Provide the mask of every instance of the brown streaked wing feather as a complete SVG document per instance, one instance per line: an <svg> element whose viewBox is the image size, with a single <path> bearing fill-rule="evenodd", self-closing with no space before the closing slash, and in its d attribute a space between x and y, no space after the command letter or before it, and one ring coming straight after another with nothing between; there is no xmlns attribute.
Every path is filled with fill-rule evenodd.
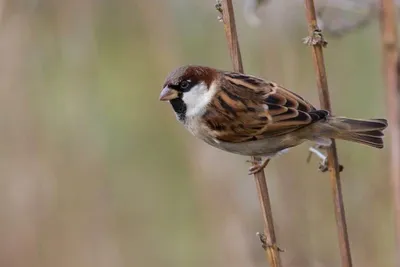
<svg viewBox="0 0 400 267"><path fill-rule="evenodd" d="M221 90L218 91L202 118L212 132L213 137L220 141L233 142L235 143L263 139L288 133L310 124L327 116L328 112L321 110L317 110L300 96L272 82L267 82L258 78L238 73L223 72L224 78L221 84Z"/></svg>

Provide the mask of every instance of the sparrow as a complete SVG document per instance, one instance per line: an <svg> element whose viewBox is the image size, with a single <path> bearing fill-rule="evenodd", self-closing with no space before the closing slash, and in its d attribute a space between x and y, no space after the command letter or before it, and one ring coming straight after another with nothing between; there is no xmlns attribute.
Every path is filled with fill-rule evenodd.
<svg viewBox="0 0 400 267"><path fill-rule="evenodd" d="M387 119L354 119L329 115L328 111L316 108L299 95L271 81L240 73L219 70L203 66L188 65L177 68L168 75L163 86L159 99L170 102L178 120L192 134L210 145L222 150L240 155L261 157L265 159L249 169L249 174L253 174L262 170L272 157L290 148L298 145L306 141L312 141L321 146L328 147L331 143L331 139L338 139L355 142L377 148L383 148L383 131L387 126Z"/></svg>

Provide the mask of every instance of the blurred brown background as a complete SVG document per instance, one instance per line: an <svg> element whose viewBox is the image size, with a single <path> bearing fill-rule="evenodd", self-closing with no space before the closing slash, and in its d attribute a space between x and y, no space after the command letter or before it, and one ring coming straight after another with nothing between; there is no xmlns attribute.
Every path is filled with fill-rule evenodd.
<svg viewBox="0 0 400 267"><path fill-rule="evenodd" d="M169 105L157 100L165 77L172 69L182 64L201 64L229 70L231 66L222 24L218 20L213 1L74 0L62 1L40 0L0 0L0 266L61 267L114 266L222 266L266 266L264 254L255 233L263 229L253 178L247 175L247 158L219 151L195 139L178 124ZM286 251L282 254L284 266L339 266L337 235L328 175L318 172L316 158L309 165L305 163L309 143L305 144L272 161L267 171L279 246ZM388 176L388 150L378 150L354 144L338 142L340 161L345 167L342 177L343 189L352 252L355 266L392 266L394 257L394 226ZM302 1L274 1L257 11L261 21L260 27L252 27L244 19L242 1L235 1L238 28L245 69L247 73L273 80L303 95L318 106L318 99L310 50L300 42L307 32ZM339 38L327 35L329 45L325 53L334 114L365 118L385 117L385 101L381 70L381 52L378 20L373 20L368 25ZM360 14L356 11L347 17L353 18Z"/></svg>

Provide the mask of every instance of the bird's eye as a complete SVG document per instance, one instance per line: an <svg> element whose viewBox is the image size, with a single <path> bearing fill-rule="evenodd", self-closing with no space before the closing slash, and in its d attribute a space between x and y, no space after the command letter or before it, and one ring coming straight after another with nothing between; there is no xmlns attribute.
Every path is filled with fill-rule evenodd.
<svg viewBox="0 0 400 267"><path fill-rule="evenodd" d="M190 84L189 81L182 81L180 84L181 89L188 89Z"/></svg>

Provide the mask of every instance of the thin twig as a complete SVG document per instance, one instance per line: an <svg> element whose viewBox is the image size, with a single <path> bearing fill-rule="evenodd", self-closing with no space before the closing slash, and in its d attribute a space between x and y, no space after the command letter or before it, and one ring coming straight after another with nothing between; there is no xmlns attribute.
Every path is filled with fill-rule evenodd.
<svg viewBox="0 0 400 267"><path fill-rule="evenodd" d="M394 4L393 0L380 0L381 7L380 12L381 32L383 55L383 72L386 85L387 105L387 111L390 128L391 142L390 150L391 150L390 171L395 211L396 239L396 266L400 266L400 132L399 125L400 121L399 94L398 90L399 82L398 63L397 30L396 8Z"/></svg>
<svg viewBox="0 0 400 267"><path fill-rule="evenodd" d="M330 174L330 178L333 196L335 210L336 224L337 224L340 250L342 266L347 267L352 267L352 262L346 223L342 192L341 188L340 173L338 158L335 141L332 139L332 144L328 149L327 153L328 157L328 167ZM317 84L321 106L321 108L325 109L331 112L331 107L329 95L328 86L323 54L323 47L326 43L319 28L318 28L314 2L313 0L305 0L306 16L308 21L309 39L311 40L310 44L312 44L312 55L315 69L317 76ZM316 43L312 40L322 40Z"/></svg>
<svg viewBox="0 0 400 267"><path fill-rule="evenodd" d="M262 215L264 222L265 244L264 243L267 258L271 267L281 267L280 250L277 246L272 214L271 205L264 171L262 171L254 174L259 199L261 207ZM222 14L222 20L224 24L224 27L234 71L243 73L243 67L235 21L232 0L222 0L222 2L217 2L217 8ZM258 162L260 158L252 157L252 162Z"/></svg>

